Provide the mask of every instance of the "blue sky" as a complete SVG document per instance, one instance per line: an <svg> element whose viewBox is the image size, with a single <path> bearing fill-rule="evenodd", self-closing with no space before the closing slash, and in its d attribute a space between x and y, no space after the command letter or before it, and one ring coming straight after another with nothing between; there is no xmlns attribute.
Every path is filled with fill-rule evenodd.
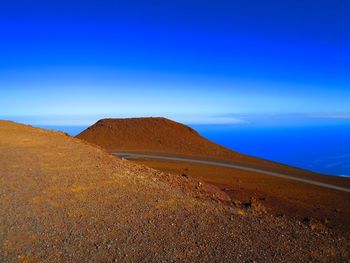
<svg viewBox="0 0 350 263"><path fill-rule="evenodd" d="M344 0L322 1L187 1L20 1L15 0L0 4L0 117L35 124L89 124L103 117L164 116L188 123L245 123L272 120L278 123L287 117L293 121L298 120L318 122L346 121L350 118L350 2Z"/></svg>

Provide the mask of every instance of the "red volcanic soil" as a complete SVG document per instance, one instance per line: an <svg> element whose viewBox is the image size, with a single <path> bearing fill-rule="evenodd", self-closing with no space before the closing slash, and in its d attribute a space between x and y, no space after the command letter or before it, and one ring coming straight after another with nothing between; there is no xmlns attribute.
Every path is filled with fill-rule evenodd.
<svg viewBox="0 0 350 263"><path fill-rule="evenodd" d="M231 160L242 163L281 167L287 169L287 167L271 162L245 155L239 153L226 148L211 141L203 137L193 129L187 126L165 118L130 118L126 119L102 119L76 136L76 137L100 146L110 152L121 151L146 152L151 152L192 156L217 158L222 159Z"/></svg>
<svg viewBox="0 0 350 263"><path fill-rule="evenodd" d="M63 134L4 121L0 121L0 262L133 262L137 261L184 262L293 262L309 261L330 262L338 261L345 262L350 258L350 233L330 234L284 217L275 217L265 213L256 204L249 208L240 208L228 205L231 197L218 188L193 178L168 174L112 156L100 148Z"/></svg>
<svg viewBox="0 0 350 263"><path fill-rule="evenodd" d="M182 162L139 159L133 161L162 171L191 178L195 178L216 186L229 195L235 205L241 206L255 200L260 207L264 207L269 214L276 216L285 216L291 219L306 223L312 227L317 227L329 231L343 233L350 233L350 194L346 192L325 188L267 175L230 168L226 168L201 164L197 164Z"/></svg>
<svg viewBox="0 0 350 263"><path fill-rule="evenodd" d="M278 215L282 214L300 221L308 221L315 220L321 225L329 229L340 232L350 233L350 193L329 189L253 172L248 172L237 169L214 167L206 165L185 163L171 161L147 160L143 158L135 161L140 164L146 165L159 170L180 175L185 172L186 176L199 179L223 189L233 199L242 203L247 202L251 199L261 199L263 204L271 214ZM109 119L101 120L77 136L77 137L100 146L110 152L119 151L155 153L163 155L197 156L205 159L210 158L228 161L255 168L259 168L319 182L350 188L350 179L323 175L249 156L227 149L204 138L191 128L179 123L163 118L134 118L132 119Z"/></svg>
<svg viewBox="0 0 350 263"><path fill-rule="evenodd" d="M210 158L230 161L238 164L242 164L250 167L277 172L300 177L317 180L329 183L330 182L341 186L348 185L350 188L350 180L339 178L332 178L301 169L262 159L242 154L219 145L203 137L197 132L189 127L165 118L129 118L125 119L102 119L76 136L76 137L99 146L110 152L122 151L152 153L171 154L186 156Z"/></svg>
<svg viewBox="0 0 350 263"><path fill-rule="evenodd" d="M102 119L78 135L77 137L98 145L111 152L116 151L126 151L168 153L195 156L203 156L226 159L245 160L251 158L236 152L232 151L208 140L203 137L197 132L191 128L180 123L175 122L165 118L129 118L127 119Z"/></svg>

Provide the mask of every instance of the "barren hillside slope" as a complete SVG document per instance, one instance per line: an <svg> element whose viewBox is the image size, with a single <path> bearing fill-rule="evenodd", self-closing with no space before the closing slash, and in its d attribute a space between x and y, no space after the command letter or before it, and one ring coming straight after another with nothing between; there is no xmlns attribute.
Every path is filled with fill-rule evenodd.
<svg viewBox="0 0 350 263"><path fill-rule="evenodd" d="M235 261L274 261L285 262L345 260L349 258L350 248L349 236L332 236L313 230L307 226L289 221L284 218L276 218L250 210L242 210L221 204L221 200L228 198L219 191L189 178L175 177L113 157L102 150L60 133L53 132L4 121L0 121L0 262L81 262L85 261L98 262L133 261L197 262L210 261L230 262ZM210 199L205 198L205 191L211 195Z"/></svg>
<svg viewBox="0 0 350 263"><path fill-rule="evenodd" d="M260 167L264 169L276 171L294 175L313 175L315 174L305 170L242 154L231 150L215 143L203 137L191 128L180 123L175 122L165 118L129 118L125 119L103 119L99 121L76 136L76 137L100 146L110 152L117 151L150 152L169 154L174 154L201 157L216 158L255 167Z"/></svg>
<svg viewBox="0 0 350 263"><path fill-rule="evenodd" d="M165 118L130 118L126 119L102 119L78 135L77 137L96 144L110 151L145 151L163 153L161 152L169 153L224 158L235 158L239 160L244 160L245 156L216 144L208 140L203 137L193 129L180 123L175 122Z"/></svg>

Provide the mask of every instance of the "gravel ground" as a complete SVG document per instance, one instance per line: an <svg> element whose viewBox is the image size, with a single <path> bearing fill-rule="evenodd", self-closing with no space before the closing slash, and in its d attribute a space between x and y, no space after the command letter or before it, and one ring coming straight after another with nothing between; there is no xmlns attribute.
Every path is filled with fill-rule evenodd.
<svg viewBox="0 0 350 263"><path fill-rule="evenodd" d="M133 262L137 261L150 262L297 262L305 261L324 262L347 262L350 258L350 238L348 232L341 235L333 235L312 229L304 224L272 216L257 209L245 209L223 204L229 202L229 197L218 189L194 179L171 175L115 158L102 150L61 133L52 132L8 122L0 121L0 262Z"/></svg>

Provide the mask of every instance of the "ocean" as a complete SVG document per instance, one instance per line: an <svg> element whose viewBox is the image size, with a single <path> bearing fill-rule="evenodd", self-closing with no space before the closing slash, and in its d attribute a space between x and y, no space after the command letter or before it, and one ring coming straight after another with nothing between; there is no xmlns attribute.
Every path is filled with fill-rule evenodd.
<svg viewBox="0 0 350 263"><path fill-rule="evenodd" d="M230 149L246 154L294 166L321 173L338 176L350 176L350 124L344 124L343 125L309 126L274 126L248 127L236 125L189 125L195 129L203 136ZM62 131L74 136L88 127L84 126L39 126L44 128Z"/></svg>

